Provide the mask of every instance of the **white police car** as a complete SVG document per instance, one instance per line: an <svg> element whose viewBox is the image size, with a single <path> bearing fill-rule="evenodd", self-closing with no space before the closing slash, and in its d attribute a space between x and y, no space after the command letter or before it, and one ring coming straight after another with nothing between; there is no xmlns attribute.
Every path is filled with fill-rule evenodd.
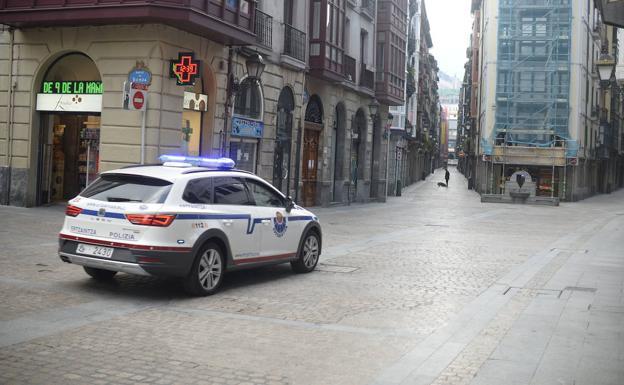
<svg viewBox="0 0 624 385"><path fill-rule="evenodd" d="M187 291L195 295L210 295L218 289L226 271L263 265L289 262L295 272L304 273L314 270L320 256L322 235L318 218L312 213L294 204L291 199L254 174L234 169L234 162L228 158L214 159L165 155L161 157L162 165L132 166L104 173L78 196L68 202L64 224L59 236L59 254L62 261L81 265L91 277L101 280L110 279L118 272L143 275L183 277Z"/></svg>

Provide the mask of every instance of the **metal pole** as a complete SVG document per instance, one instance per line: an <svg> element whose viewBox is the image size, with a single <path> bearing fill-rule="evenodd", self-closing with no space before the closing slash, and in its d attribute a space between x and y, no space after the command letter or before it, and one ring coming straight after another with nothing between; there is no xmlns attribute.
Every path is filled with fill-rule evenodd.
<svg viewBox="0 0 624 385"><path fill-rule="evenodd" d="M301 123L301 117L299 117L298 122L297 142L295 166L295 202L298 202L299 192L300 173L301 163L301 155L302 137L303 131Z"/></svg>
<svg viewBox="0 0 624 385"><path fill-rule="evenodd" d="M145 163L145 144L146 124L147 102L147 97L145 100L145 104L144 109L142 112L141 134L141 148L140 163L143 164Z"/></svg>
<svg viewBox="0 0 624 385"><path fill-rule="evenodd" d="M85 185L85 189L89 184L89 175L90 155L90 142L91 141L87 140L87 149L86 168Z"/></svg>

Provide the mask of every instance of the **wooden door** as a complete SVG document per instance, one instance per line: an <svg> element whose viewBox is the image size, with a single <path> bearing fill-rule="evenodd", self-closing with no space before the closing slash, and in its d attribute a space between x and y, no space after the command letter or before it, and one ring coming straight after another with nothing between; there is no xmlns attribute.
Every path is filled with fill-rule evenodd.
<svg viewBox="0 0 624 385"><path fill-rule="evenodd" d="M314 206L316 201L316 192L318 168L318 152L320 131L306 129L304 132L303 165L302 169L303 195L303 205L307 207Z"/></svg>

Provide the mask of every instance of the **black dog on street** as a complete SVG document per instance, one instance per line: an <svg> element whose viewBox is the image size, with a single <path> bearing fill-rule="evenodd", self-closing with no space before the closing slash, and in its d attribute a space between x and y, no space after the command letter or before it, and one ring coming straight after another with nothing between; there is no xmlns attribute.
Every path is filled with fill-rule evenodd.
<svg viewBox="0 0 624 385"><path fill-rule="evenodd" d="M437 183L438 187L448 187L447 184L446 184L443 182L439 182Z"/></svg>

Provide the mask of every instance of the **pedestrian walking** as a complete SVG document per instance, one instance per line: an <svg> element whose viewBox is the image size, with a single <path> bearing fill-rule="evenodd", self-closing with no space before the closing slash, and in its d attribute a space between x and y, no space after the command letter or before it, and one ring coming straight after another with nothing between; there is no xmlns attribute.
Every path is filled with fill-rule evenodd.
<svg viewBox="0 0 624 385"><path fill-rule="evenodd" d="M447 168L445 166L445 179L447 187L448 187L449 179L450 178L450 174Z"/></svg>

